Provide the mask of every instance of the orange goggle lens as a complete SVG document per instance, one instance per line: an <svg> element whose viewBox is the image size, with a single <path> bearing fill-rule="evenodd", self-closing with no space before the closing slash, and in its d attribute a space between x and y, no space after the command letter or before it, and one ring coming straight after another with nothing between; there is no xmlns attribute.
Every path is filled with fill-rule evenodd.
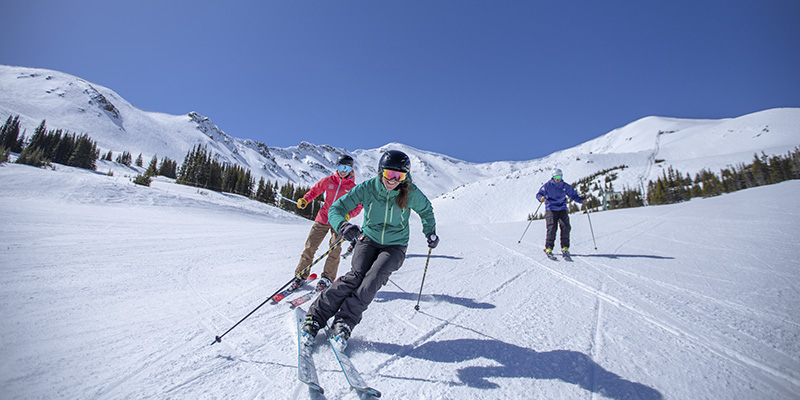
<svg viewBox="0 0 800 400"><path fill-rule="evenodd" d="M404 181L407 177L407 173L392 170L384 169L382 175L385 179L390 180L394 180L398 182L400 182Z"/></svg>

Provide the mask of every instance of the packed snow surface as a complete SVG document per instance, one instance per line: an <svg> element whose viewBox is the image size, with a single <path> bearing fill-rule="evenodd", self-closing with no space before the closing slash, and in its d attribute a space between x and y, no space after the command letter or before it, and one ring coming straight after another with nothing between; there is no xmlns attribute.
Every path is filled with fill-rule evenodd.
<svg viewBox="0 0 800 400"><path fill-rule="evenodd" d="M390 399L589 399L784 399L800 397L800 210L800 180L680 204L571 215L573 262L547 260L543 253L544 221L470 224L468 219L442 217L436 222L441 241L430 257L418 312L415 308L428 252L418 219L412 222L412 238L405 263L381 291L353 332L347 351L367 382ZM297 380L294 312L285 304L266 304L214 345L214 340L290 279L312 222L238 196L185 187L159 177L151 187L134 186L120 169L112 175L57 166L56 171L6 163L0 166L0 390L7 399L49 398L94 399L300 398L355 399L328 348L320 345L314 353L324 396L316 396ZM434 207L457 207L436 198ZM339 274L349 269L348 261L341 262Z"/></svg>

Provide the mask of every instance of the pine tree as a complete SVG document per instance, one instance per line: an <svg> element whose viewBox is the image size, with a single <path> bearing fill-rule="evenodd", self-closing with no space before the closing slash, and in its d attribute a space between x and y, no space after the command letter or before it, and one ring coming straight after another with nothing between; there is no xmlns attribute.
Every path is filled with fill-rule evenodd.
<svg viewBox="0 0 800 400"><path fill-rule="evenodd" d="M656 182L648 181L648 191L647 196L648 204L654 205L658 205L667 204L667 191L665 179L659 178Z"/></svg>
<svg viewBox="0 0 800 400"><path fill-rule="evenodd" d="M254 199L260 202L264 202L265 187L266 187L265 181L263 177L260 178L262 179L260 179L256 190Z"/></svg>
<svg viewBox="0 0 800 400"><path fill-rule="evenodd" d="M134 184L145 186L150 186L152 180L150 176L146 175L142 175L140 174L135 177L132 180Z"/></svg>
<svg viewBox="0 0 800 400"><path fill-rule="evenodd" d="M792 179L800 179L800 148L797 148L795 151L789 154L789 157L791 160Z"/></svg>
<svg viewBox="0 0 800 400"><path fill-rule="evenodd" d="M769 183L769 166L761 159L754 153L754 160L752 164L751 169L753 175L754 181L754 186L759 186L764 185Z"/></svg>
<svg viewBox="0 0 800 400"><path fill-rule="evenodd" d="M76 135L67 133L61 138L61 131L59 130L55 133L55 138L60 138L54 148L51 157L54 162L62 164L68 164L70 159L76 148L77 144Z"/></svg>
<svg viewBox="0 0 800 400"><path fill-rule="evenodd" d="M127 166L131 166L132 162L132 154L126 151L123 154L117 157L116 162Z"/></svg>
<svg viewBox="0 0 800 400"><path fill-rule="evenodd" d="M52 161L52 158L55 153L55 150L58 144L61 140L61 129L48 132L46 129L45 121L43 121L36 129L27 147L29 147L41 149L44 156Z"/></svg>
<svg viewBox="0 0 800 400"><path fill-rule="evenodd" d="M700 184L702 188L702 197L710 197L719 195L723 193L723 189L722 184L718 177L714 173L707 169L703 169L696 175L695 182Z"/></svg>
<svg viewBox="0 0 800 400"><path fill-rule="evenodd" d="M259 201L274 205L275 203L275 192L273 184L269 181L265 181L263 176L259 182L259 188L256 194L256 196Z"/></svg>
<svg viewBox="0 0 800 400"><path fill-rule="evenodd" d="M237 187L238 193L244 196L250 197L252 195L254 182L250 171L242 168L242 170L240 173L240 178L237 182Z"/></svg>
<svg viewBox="0 0 800 400"><path fill-rule="evenodd" d="M184 159L184 161L181 165L178 171L177 178L176 182L180 184L189 185L195 185L193 177L194 175L194 161L196 154L197 148L193 147L187 154Z"/></svg>
<svg viewBox="0 0 800 400"><path fill-rule="evenodd" d="M293 198L294 192L295 190L293 185L289 181L283 186L281 187L280 191L280 195L285 198ZM279 202L281 208L288 210L291 210L291 207L295 206L295 204L283 199Z"/></svg>
<svg viewBox="0 0 800 400"><path fill-rule="evenodd" d="M18 153L22 151L23 138L19 138L20 128L19 116L18 115L14 117L9 116L5 123L0 128L0 146L1 146L12 152Z"/></svg>
<svg viewBox="0 0 800 400"><path fill-rule="evenodd" d="M618 202L618 208L624 208L639 207L644 205L643 199L640 191L636 189L631 189L625 186L623 189L621 201Z"/></svg>
<svg viewBox="0 0 800 400"><path fill-rule="evenodd" d="M22 151L16 161L16 163L29 165L37 167L42 167L50 164L50 160L45 157L43 149L38 147L26 146Z"/></svg>
<svg viewBox="0 0 800 400"><path fill-rule="evenodd" d="M209 153L207 162L204 169L205 173L207 187L212 190L219 191L223 191L223 185L222 187L223 180L224 166L217 160L219 159L212 157Z"/></svg>
<svg viewBox="0 0 800 400"><path fill-rule="evenodd" d="M99 156L95 142L86 134L77 137L75 150L69 160L68 165L92 170L96 170L96 162Z"/></svg>
<svg viewBox="0 0 800 400"><path fill-rule="evenodd" d="M147 169L145 173L146 176L153 177L157 175L157 166L158 162L157 155L154 155L149 164Z"/></svg>
<svg viewBox="0 0 800 400"><path fill-rule="evenodd" d="M174 179L177 177L176 170L177 170L177 166L176 162L172 160L167 157L163 157L161 165L158 169L158 175L159 175Z"/></svg>

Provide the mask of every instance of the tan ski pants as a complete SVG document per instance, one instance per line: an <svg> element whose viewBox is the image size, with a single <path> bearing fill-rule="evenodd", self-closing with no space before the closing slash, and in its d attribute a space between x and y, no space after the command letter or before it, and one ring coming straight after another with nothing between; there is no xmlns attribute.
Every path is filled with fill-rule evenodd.
<svg viewBox="0 0 800 400"><path fill-rule="evenodd" d="M316 252L326 235L330 232L331 236L329 246L334 245L338 241L338 236L335 231L330 225L314 222L309 234L298 265L295 271L295 275L301 274L313 261ZM326 259L322 276L327 278L331 281L336 280L342 247L341 245L330 252ZM300 277L307 278L310 273L310 268Z"/></svg>

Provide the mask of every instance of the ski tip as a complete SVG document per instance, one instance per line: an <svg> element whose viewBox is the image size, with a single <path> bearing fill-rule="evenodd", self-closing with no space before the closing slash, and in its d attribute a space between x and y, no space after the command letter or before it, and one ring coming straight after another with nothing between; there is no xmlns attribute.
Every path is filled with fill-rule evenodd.
<svg viewBox="0 0 800 400"><path fill-rule="evenodd" d="M313 273L308 276L307 280L310 281L317 279L317 274L315 273Z"/></svg>

